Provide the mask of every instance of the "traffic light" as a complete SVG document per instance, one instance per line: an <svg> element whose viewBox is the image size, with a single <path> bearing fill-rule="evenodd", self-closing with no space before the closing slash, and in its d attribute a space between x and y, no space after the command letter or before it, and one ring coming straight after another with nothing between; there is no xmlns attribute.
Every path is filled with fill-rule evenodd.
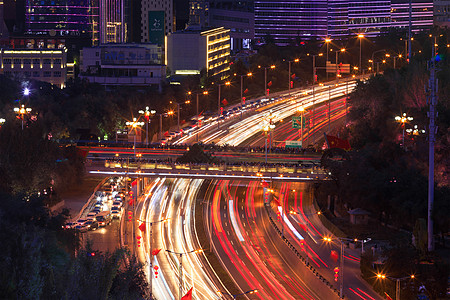
<svg viewBox="0 0 450 300"><path fill-rule="evenodd" d="M223 114L223 107L220 107L220 112L222 116Z"/></svg>
<svg viewBox="0 0 450 300"><path fill-rule="evenodd" d="M88 251L87 256L92 257L96 256L95 255L95 252L89 252Z"/></svg>
<svg viewBox="0 0 450 300"><path fill-rule="evenodd" d="M132 221L132 211L128 211L128 221Z"/></svg>
<svg viewBox="0 0 450 300"><path fill-rule="evenodd" d="M314 75L314 80L316 83L318 79L317 75Z"/></svg>
<svg viewBox="0 0 450 300"><path fill-rule="evenodd" d="M137 236L136 239L137 237L137 246L140 247L141 245L141 240L140 242L141 236Z"/></svg>
<svg viewBox="0 0 450 300"><path fill-rule="evenodd" d="M293 88L293 81L290 81L290 88Z"/></svg>

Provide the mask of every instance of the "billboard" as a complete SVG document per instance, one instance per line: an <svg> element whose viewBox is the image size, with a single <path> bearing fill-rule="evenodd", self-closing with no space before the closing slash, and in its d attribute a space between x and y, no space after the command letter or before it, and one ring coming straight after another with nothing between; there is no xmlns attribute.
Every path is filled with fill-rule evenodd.
<svg viewBox="0 0 450 300"><path fill-rule="evenodd" d="M149 22L148 26L149 30L149 42L153 44L163 45L164 43L165 31L165 12L163 11L149 11L148 14L148 18Z"/></svg>

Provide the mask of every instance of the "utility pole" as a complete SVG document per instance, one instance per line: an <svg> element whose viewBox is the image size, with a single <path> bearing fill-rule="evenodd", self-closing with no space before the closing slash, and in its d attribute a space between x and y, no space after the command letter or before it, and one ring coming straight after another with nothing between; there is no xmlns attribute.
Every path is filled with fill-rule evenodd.
<svg viewBox="0 0 450 300"><path fill-rule="evenodd" d="M428 114L430 120L429 125L429 169L428 192L428 252L434 251L433 230L433 221L432 217L434 201L434 161L435 133L436 129L435 120L436 116L437 94L437 88L438 88L436 76L436 56L434 55L430 62L429 66L430 72L429 87L430 95L428 99L430 107ZM433 55L435 52L435 47L433 44Z"/></svg>

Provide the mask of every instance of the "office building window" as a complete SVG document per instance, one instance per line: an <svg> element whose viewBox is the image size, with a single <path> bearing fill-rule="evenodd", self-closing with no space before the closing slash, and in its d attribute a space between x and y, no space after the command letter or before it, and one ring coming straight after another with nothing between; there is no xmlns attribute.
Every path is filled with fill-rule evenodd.
<svg viewBox="0 0 450 300"><path fill-rule="evenodd" d="M53 73L53 77L61 77L61 72L59 71L57 71Z"/></svg>
<svg viewBox="0 0 450 300"><path fill-rule="evenodd" d="M40 77L40 72L38 71L33 71L33 77Z"/></svg>
<svg viewBox="0 0 450 300"><path fill-rule="evenodd" d="M51 77L51 72L49 71L44 71L43 76L44 77Z"/></svg>

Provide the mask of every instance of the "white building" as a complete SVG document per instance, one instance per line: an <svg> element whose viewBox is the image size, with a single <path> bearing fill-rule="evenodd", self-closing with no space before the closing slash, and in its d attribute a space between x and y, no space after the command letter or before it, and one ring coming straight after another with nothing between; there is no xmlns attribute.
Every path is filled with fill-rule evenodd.
<svg viewBox="0 0 450 300"><path fill-rule="evenodd" d="M0 74L17 78L25 78L38 80L51 83L63 88L67 79L67 48L62 49L0 49Z"/></svg>
<svg viewBox="0 0 450 300"><path fill-rule="evenodd" d="M141 42L146 43L158 44L164 46L164 37L175 30L175 22L174 13L173 0L141 0Z"/></svg>
<svg viewBox="0 0 450 300"><path fill-rule="evenodd" d="M229 69L230 57L230 30L221 27L207 30L192 30L178 31L173 33L168 36L166 54L167 60L167 64L173 75L189 75L200 74L201 69L207 69L209 76L218 76L223 77Z"/></svg>
<svg viewBox="0 0 450 300"><path fill-rule="evenodd" d="M166 66L162 64L162 48L156 45L134 44L108 44L90 48L83 48L81 55L80 77L88 79L91 82L99 83L106 86L160 86L166 75Z"/></svg>

